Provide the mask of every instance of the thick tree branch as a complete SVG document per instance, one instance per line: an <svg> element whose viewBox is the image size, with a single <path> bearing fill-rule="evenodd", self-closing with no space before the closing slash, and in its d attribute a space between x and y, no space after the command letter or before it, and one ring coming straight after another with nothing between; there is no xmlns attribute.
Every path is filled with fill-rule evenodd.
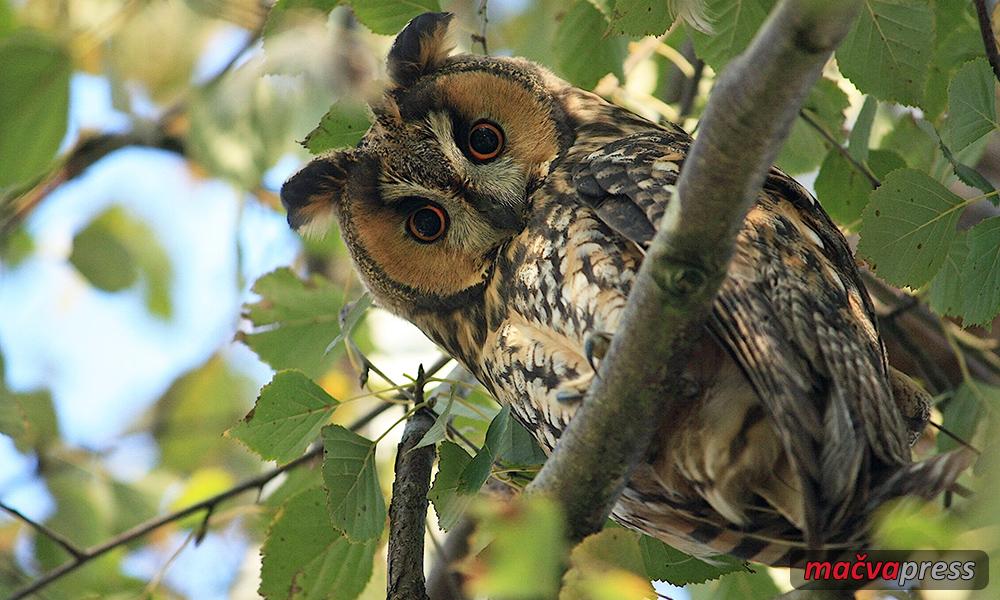
<svg viewBox="0 0 1000 600"><path fill-rule="evenodd" d="M681 397L677 386L691 346L701 337L705 322L728 265L738 231L803 102L834 48L848 31L861 5L860 1L784 0L777 6L746 52L731 63L716 85L678 183L678 194L662 221L631 292L621 326L587 396L547 463L528 489L554 497L564 507L572 538L579 539L600 529L637 463L647 450L668 403Z"/></svg>
<svg viewBox="0 0 1000 600"><path fill-rule="evenodd" d="M387 600L427 600L423 566L425 529L431 473L435 457L435 446L432 444L417 448L418 444L434 423L435 417L431 411L424 408L416 411L408 420L397 449L394 472L395 476L389 510ZM424 373L421 366L414 388L414 395L417 402L423 402Z"/></svg>

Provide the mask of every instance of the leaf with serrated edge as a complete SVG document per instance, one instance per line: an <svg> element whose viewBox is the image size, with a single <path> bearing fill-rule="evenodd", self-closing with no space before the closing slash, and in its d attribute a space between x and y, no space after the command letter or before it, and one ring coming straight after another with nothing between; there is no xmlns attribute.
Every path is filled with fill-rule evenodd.
<svg viewBox="0 0 1000 600"><path fill-rule="evenodd" d="M271 526L261 551L261 580L258 592L267 600L353 600L364 588L371 575L377 540L362 542L352 542L329 524L323 489L313 488L295 495L281 508Z"/></svg>
<svg viewBox="0 0 1000 600"><path fill-rule="evenodd" d="M645 575L648 579L663 581L679 586L701 583L718 578L729 573L747 570L744 564L737 559L725 556L712 557L712 563L706 562L667 545L659 540L646 535L640 535L638 543L645 569Z"/></svg>
<svg viewBox="0 0 1000 600"><path fill-rule="evenodd" d="M445 439L446 429L451 416L451 410L454 403L454 393L450 394L446 405L444 409L437 417L432 425L413 448L418 448L434 444Z"/></svg>
<svg viewBox="0 0 1000 600"><path fill-rule="evenodd" d="M600 79L608 73L614 73L619 79L623 79L622 65L627 53L627 40L615 34L607 34L607 22L602 14L591 3L584 0L578 0L563 16L558 25L551 47L554 59L562 76L581 88L592 89Z"/></svg>
<svg viewBox="0 0 1000 600"><path fill-rule="evenodd" d="M928 303L935 312L943 315L960 316L964 301L963 272L969 252L968 237L966 232L960 232L950 245L943 265L929 285Z"/></svg>
<svg viewBox="0 0 1000 600"><path fill-rule="evenodd" d="M911 169L899 169L889 174L881 186L872 193L863 215L858 253L866 258L881 277L894 284L918 287L928 282L939 270L945 259L947 249L956 235L956 226L962 209L967 203L928 175Z"/></svg>
<svg viewBox="0 0 1000 600"><path fill-rule="evenodd" d="M437 473L428 496L434 507L441 529L448 531L456 524L474 498L475 494L466 494L459 492L458 488L460 475L473 458L468 453L455 443L445 440L438 447L439 460Z"/></svg>
<svg viewBox="0 0 1000 600"><path fill-rule="evenodd" d="M996 115L995 82L992 71L986 59L978 58L963 65L955 74L948 88L948 115L941 133L942 140L952 152L958 153L985 135L1000 127Z"/></svg>
<svg viewBox="0 0 1000 600"><path fill-rule="evenodd" d="M500 451L510 425L510 405L504 405L488 426L484 445L463 471L459 479L459 491L466 493L476 493L488 479L492 466Z"/></svg>
<svg viewBox="0 0 1000 600"><path fill-rule="evenodd" d="M858 89L881 99L919 106L923 97L933 36L933 14L924 0L866 0L857 21L835 53L841 71Z"/></svg>
<svg viewBox="0 0 1000 600"><path fill-rule="evenodd" d="M333 105L321 119L319 124L306 137L302 144L311 154L316 155L337 148L354 146L359 142L369 127L368 115L361 108L339 105Z"/></svg>
<svg viewBox="0 0 1000 600"><path fill-rule="evenodd" d="M348 0L358 20L375 33L390 35L398 32L413 18L426 12L440 12L440 6L437 0Z"/></svg>
<svg viewBox="0 0 1000 600"><path fill-rule="evenodd" d="M257 302L245 305L244 314L256 327L251 333L242 333L238 336L265 362L276 370L295 368L314 378L323 374L336 358L336 352L326 352L327 347L339 331L339 309L344 302L340 288L322 277L314 276L306 281L299 279L290 269L281 268L259 278L252 289L262 298Z"/></svg>
<svg viewBox="0 0 1000 600"><path fill-rule="evenodd" d="M711 17L713 33L709 34L691 29L691 34L693 43L698 56L718 71L734 57L743 51L764 22L771 8L774 4L774 0L708 0L705 4L705 12Z"/></svg>
<svg viewBox="0 0 1000 600"><path fill-rule="evenodd" d="M858 162L865 162L868 157L871 130L878 104L877 100L872 96L867 96L864 102L849 136L848 151L851 157Z"/></svg>
<svg viewBox="0 0 1000 600"><path fill-rule="evenodd" d="M977 324L985 325L992 321L1000 310L1000 217L992 217L977 224L968 231L969 245L969 253L964 266L962 284L964 300L961 315L966 325Z"/></svg>
<svg viewBox="0 0 1000 600"><path fill-rule="evenodd" d="M279 372L261 390L255 406L243 420L228 431L227 435L236 438L263 458L285 463L301 455L308 444L314 440L321 428L329 419L339 402L299 371L288 370Z"/></svg>
<svg viewBox="0 0 1000 600"><path fill-rule="evenodd" d="M322 431L324 450L323 477L328 496L330 516L335 527L343 531L352 541L362 541L378 538L384 529L386 514L385 503L377 476L375 461L375 443L338 425L327 425Z"/></svg>

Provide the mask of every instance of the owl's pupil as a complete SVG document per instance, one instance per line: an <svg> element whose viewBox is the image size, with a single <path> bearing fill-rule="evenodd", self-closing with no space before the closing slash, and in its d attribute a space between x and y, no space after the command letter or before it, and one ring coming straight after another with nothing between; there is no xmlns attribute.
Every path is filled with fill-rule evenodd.
<svg viewBox="0 0 1000 600"><path fill-rule="evenodd" d="M446 217L443 209L436 205L432 204L428 204L412 213L409 218L407 224L409 232L417 241L425 243L434 242L444 234L447 227Z"/></svg>
<svg viewBox="0 0 1000 600"><path fill-rule="evenodd" d="M479 127L472 131L469 139L470 145L473 151L481 155L490 155L497 151L500 144L500 139L498 135L492 128L484 127Z"/></svg>

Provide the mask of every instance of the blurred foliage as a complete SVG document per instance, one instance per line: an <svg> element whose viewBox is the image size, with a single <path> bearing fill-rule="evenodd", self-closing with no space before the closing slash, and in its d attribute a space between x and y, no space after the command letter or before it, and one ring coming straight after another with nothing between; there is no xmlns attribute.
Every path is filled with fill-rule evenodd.
<svg viewBox="0 0 1000 600"><path fill-rule="evenodd" d="M321 444L324 459L306 462L212 513L188 516L109 552L46 588L43 598L177 597L182 593L161 579L177 549L173 533L195 540L235 522L261 563L259 591L265 598L376 598L384 588L385 506L393 455L392 418L353 432L349 424L383 402L405 404L406 397L368 357L378 349L364 317L372 302L359 288L338 235L303 241L302 260L253 281L241 317L232 314L234 336L275 372L253 401L256 385L234 362L225 345L183 372L122 436L151 434L157 456L140 476L114 470L111 449L81 448L63 439L50 391L9 389L0 363L0 433L33 463L31 478L44 484L55 504L44 524L83 547L99 544L152 517L201 501L261 472L262 460L286 464ZM182 156L192 175L220 180L239 191L241 208L252 203L280 213L274 181L287 163L357 142L368 125L364 103L381 89L390 36L421 11L442 9L456 12L460 50L480 51L480 0L278 0L271 8L256 0L23 0L0 0L0 280L53 248L39 246L29 220L50 193L122 146L144 145ZM989 325L1000 311L1000 215L964 224L965 210L996 205L996 81L984 56L971 3L954 0L867 0L857 23L810 94L777 163L792 174L815 174L816 195L840 227L860 235L858 253L877 274L965 326ZM432 485L433 527L449 531L467 514L480 518L472 555L461 565L473 597L654 598L650 579L688 586L693 598L770 598L781 590L768 570L725 559L697 560L646 536L612 526L568 550L557 509L540 500L484 501L480 490L491 477L514 491L524 488L545 458L527 431L481 389L435 402L437 421L422 443L436 445L437 466ZM535 59L570 81L655 120L677 120L694 131L717 74L743 50L775 4L774 0L541 0L521 3L492 0L486 30L489 52ZM118 201L70 230L61 256L83 286L115 298L137 291L160 327L176 323L176 274L158 229ZM997 548L997 502L958 500L950 511L934 504L904 502L881 516L883 545ZM935 408L947 429L986 449L996 438L1000 388L973 378L963 363L961 384L941 396ZM0 596L4 596L71 558L61 546L17 520L0 521ZM77 75L99 76L124 123L97 132L74 126L71 90ZM158 553L162 571L146 580L128 575L124 559L145 549ZM992 341L945 329L957 352L997 356ZM988 452L965 484L1000 490L1000 469ZM695 55L706 64L683 117L680 87L695 70ZM944 452L957 443L941 434L932 445Z"/></svg>

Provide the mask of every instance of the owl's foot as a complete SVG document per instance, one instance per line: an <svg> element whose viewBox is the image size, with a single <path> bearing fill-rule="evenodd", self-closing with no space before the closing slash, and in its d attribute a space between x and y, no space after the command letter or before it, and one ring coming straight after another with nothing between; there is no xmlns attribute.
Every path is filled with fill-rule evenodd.
<svg viewBox="0 0 1000 600"><path fill-rule="evenodd" d="M584 341L584 351L588 362L596 374L598 369L597 365L597 361L602 360L606 354L610 346L612 334L604 332L595 332L587 335Z"/></svg>
<svg viewBox="0 0 1000 600"><path fill-rule="evenodd" d="M893 397L903 416L907 426L908 441L911 446L917 441L927 424L930 416L931 396L909 377L900 371L890 366L889 371L890 381Z"/></svg>
<svg viewBox="0 0 1000 600"><path fill-rule="evenodd" d="M563 383L556 392L556 400L560 403L566 405L573 404L582 401L595 376L594 371L572 380Z"/></svg>

